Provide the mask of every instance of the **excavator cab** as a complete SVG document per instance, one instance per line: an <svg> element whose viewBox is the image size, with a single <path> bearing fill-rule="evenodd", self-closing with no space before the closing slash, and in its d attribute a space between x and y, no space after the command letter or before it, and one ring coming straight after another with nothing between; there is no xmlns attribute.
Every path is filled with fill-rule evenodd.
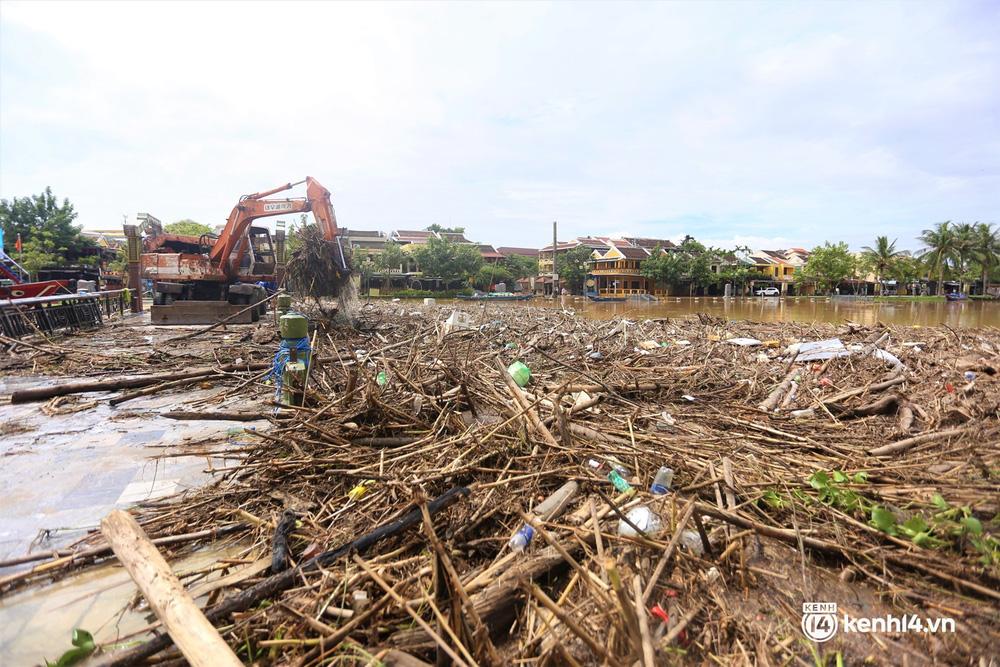
<svg viewBox="0 0 1000 667"><path fill-rule="evenodd" d="M239 277L264 276L270 277L274 275L276 264L276 254L269 230L265 227L251 226L247 235L234 251L231 257L232 262L242 254L239 260Z"/></svg>

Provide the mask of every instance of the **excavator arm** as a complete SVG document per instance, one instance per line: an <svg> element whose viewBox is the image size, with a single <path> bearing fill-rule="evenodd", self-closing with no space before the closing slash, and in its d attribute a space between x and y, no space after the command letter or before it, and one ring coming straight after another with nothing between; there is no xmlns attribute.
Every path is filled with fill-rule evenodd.
<svg viewBox="0 0 1000 667"><path fill-rule="evenodd" d="M307 177L303 181L288 183L270 190L243 196L230 214L224 230L212 248L209 257L211 263L221 268L229 278L235 277L247 245L245 241L248 229L254 220L265 217L304 212L312 212L325 240L332 242L337 241L338 229L330 192L312 177ZM291 189L306 182L306 199L266 199L271 195ZM343 265L343 251L338 254Z"/></svg>

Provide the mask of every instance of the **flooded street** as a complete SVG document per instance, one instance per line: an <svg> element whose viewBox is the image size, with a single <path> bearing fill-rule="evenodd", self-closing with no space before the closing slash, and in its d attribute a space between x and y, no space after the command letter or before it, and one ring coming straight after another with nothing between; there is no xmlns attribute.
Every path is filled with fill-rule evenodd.
<svg viewBox="0 0 1000 667"><path fill-rule="evenodd" d="M681 317L701 313L733 320L746 320L766 322L788 321L841 323L847 321L869 326L880 322L897 325L969 327L1000 326L1000 303L975 301L954 302L900 301L896 303L883 303L859 299L802 298L792 299L750 297L744 298L701 297L689 298L667 297L655 302L593 302L580 297L567 297L559 301L537 298L526 303L539 307L562 307L569 308L586 317L596 319L608 319L616 317L640 318ZM493 305L524 302L490 302Z"/></svg>

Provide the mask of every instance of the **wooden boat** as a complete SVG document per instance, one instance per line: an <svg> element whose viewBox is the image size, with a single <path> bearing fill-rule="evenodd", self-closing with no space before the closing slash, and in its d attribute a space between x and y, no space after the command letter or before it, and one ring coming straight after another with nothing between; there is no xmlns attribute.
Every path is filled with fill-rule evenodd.
<svg viewBox="0 0 1000 667"><path fill-rule="evenodd" d="M949 293L945 294L945 296L947 301L961 301L966 299L968 297L963 293L958 292Z"/></svg>
<svg viewBox="0 0 1000 667"><path fill-rule="evenodd" d="M478 301L523 301L531 299L535 295L529 294L501 293L491 293L487 294L461 295L456 296L458 299Z"/></svg>
<svg viewBox="0 0 1000 667"><path fill-rule="evenodd" d="M613 297L601 296L593 294L587 294L587 296L591 301L598 302L625 302L627 298L623 297Z"/></svg>
<svg viewBox="0 0 1000 667"><path fill-rule="evenodd" d="M45 296L53 296L59 294L70 294L70 283L66 280L47 280L49 281L27 282L3 286L0 284L0 298L9 299L14 299L31 298Z"/></svg>

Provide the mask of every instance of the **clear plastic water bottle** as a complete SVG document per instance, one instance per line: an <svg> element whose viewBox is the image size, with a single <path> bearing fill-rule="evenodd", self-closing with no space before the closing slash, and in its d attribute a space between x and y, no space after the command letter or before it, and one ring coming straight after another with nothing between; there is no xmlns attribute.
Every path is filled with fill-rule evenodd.
<svg viewBox="0 0 1000 667"><path fill-rule="evenodd" d="M635 491L633 487L627 482L617 470L613 469L608 473L607 477L619 493L634 493Z"/></svg>
<svg viewBox="0 0 1000 667"><path fill-rule="evenodd" d="M658 470L650 487L650 492L654 495L664 495L669 492L674 472L671 468L664 466Z"/></svg>
<svg viewBox="0 0 1000 667"><path fill-rule="evenodd" d="M511 538L508 543L510 550L514 553L520 553L524 551L530 543L535 533L534 529L525 523Z"/></svg>

